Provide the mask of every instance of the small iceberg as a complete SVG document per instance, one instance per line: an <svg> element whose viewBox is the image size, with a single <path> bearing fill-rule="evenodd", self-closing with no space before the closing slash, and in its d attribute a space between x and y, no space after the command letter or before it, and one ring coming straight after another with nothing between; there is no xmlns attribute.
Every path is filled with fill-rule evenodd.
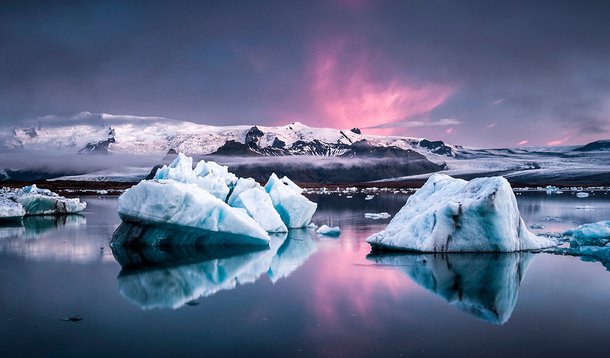
<svg viewBox="0 0 610 358"><path fill-rule="evenodd" d="M388 213L386 212L382 212L380 213L365 213L364 216L366 218L376 220L383 219L387 219L391 217L392 216Z"/></svg>
<svg viewBox="0 0 610 358"><path fill-rule="evenodd" d="M193 159L180 153L171 164L158 169L153 179L142 181L126 191L119 199L118 213L124 222L135 223L151 232L150 225L168 225L174 227L183 227L188 230L197 231L181 239L145 234L139 230L126 230L120 227L112 242L113 245L241 245L269 245L269 233L287 232L288 228L307 227L318 205L302 196L302 189L285 177L280 179L273 173L264 188L251 178L240 178L229 172L227 167L213 162L201 161L193 168Z"/></svg>
<svg viewBox="0 0 610 358"><path fill-rule="evenodd" d="M583 261L600 261L610 272L610 220L593 223L588 223L568 230L563 233L564 239L566 236L569 242L569 247L557 247L549 251L558 254L564 254L576 256L580 256Z"/></svg>
<svg viewBox="0 0 610 358"><path fill-rule="evenodd" d="M57 215L78 213L82 211L86 208L86 203L77 198L66 198L55 193L47 189L41 189L34 185L15 190L5 188L0 191L0 220L17 220L27 215Z"/></svg>
<svg viewBox="0 0 610 358"><path fill-rule="evenodd" d="M529 232L519 213L515 196L508 181L501 177L478 178L470 181L454 178L441 174L433 174L422 188L409 198L404 206L395 216L384 230L367 238L367 242L375 249L405 250L423 252L510 252L539 249L555 246L556 242L551 239L537 236Z"/></svg>
<svg viewBox="0 0 610 358"><path fill-rule="evenodd" d="M466 253L440 254L408 254L387 253L370 255L366 258L380 265L394 267L408 275L419 285L442 298L459 309L478 318L493 324L502 325L509 320L516 305L519 287L534 254L528 253L480 253L476 254Z"/></svg>
<svg viewBox="0 0 610 358"><path fill-rule="evenodd" d="M316 232L321 235L330 236L339 236L341 235L341 231L339 227L330 227L327 225L323 225L318 228Z"/></svg>
<svg viewBox="0 0 610 358"><path fill-rule="evenodd" d="M576 195L578 198L587 198L589 197L589 193L585 192L577 192Z"/></svg>

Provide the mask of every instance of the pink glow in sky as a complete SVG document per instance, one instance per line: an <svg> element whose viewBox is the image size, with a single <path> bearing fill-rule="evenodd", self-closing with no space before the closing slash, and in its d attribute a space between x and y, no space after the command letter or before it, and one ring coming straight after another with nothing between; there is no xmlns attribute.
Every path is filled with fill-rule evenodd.
<svg viewBox="0 0 610 358"><path fill-rule="evenodd" d="M314 46L310 74L311 87L310 91L313 111L310 116L311 120L305 122L311 125L338 128L349 128L357 126L363 128L376 126L381 124L407 120L415 116L427 113L442 104L454 91L452 87L446 85L410 82L398 76L376 76L377 67L388 68L373 52L363 47L351 48L353 43L345 39L336 39L319 43ZM367 131L386 135L391 132L391 128L368 130Z"/></svg>

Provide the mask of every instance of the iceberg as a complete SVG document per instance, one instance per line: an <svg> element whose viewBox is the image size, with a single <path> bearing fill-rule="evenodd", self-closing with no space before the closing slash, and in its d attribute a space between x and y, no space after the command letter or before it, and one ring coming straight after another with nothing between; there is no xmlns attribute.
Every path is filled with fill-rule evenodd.
<svg viewBox="0 0 610 358"><path fill-rule="evenodd" d="M206 236L207 240L172 240L172 237L146 237L132 233L111 242L115 245L139 244L148 245L224 244L268 245L269 235L244 210L233 208L198 186L194 184L181 183L171 180L152 180L141 182L128 190L119 197L118 210L119 215L123 221L150 224L166 224L201 230L205 232L222 233L226 235Z"/></svg>
<svg viewBox="0 0 610 358"><path fill-rule="evenodd" d="M593 223L587 223L563 232L563 236L568 238L569 243L569 247L558 247L549 251L553 253L565 255L579 256L584 261L600 261L610 272L610 220Z"/></svg>
<svg viewBox="0 0 610 358"><path fill-rule="evenodd" d="M280 178L273 172L264 188L269 195L275 208L285 225L289 228L306 228L317 208L317 204L310 201L302 194L303 190L286 177Z"/></svg>
<svg viewBox="0 0 610 358"><path fill-rule="evenodd" d="M571 247L594 246L607 246L610 241L610 220L606 221L602 221L594 223L590 223L584 224L572 229L567 230L562 234L569 237ZM609 246L608 250L610 250Z"/></svg>
<svg viewBox="0 0 610 358"><path fill-rule="evenodd" d="M55 193L47 189L41 189L34 185L15 190L5 188L0 191L0 219L4 220L11 219L20 219L27 215L50 215L71 214L83 211L86 207L86 203L77 198L66 198Z"/></svg>
<svg viewBox="0 0 610 358"><path fill-rule="evenodd" d="M508 321L516 305L520 284L533 257L531 253L454 253L450 254L374 254L366 257L379 265L395 267L411 277L416 283L465 312L493 324L502 325Z"/></svg>
<svg viewBox="0 0 610 358"><path fill-rule="evenodd" d="M66 198L55 193L47 189L40 189L35 185L20 188L15 194L15 200L22 205L27 215L71 214L83 211L86 207L86 203L77 198Z"/></svg>
<svg viewBox="0 0 610 358"><path fill-rule="evenodd" d="M140 223L144 225L173 225L207 232L188 236L188 239L174 239L170 237L143 235L136 231L123 231L123 235L114 240L114 245L180 245L203 244L230 244L269 245L269 233L287 232L289 228L307 226L316 208L316 204L311 202L301 194L302 189L285 177L280 180L274 173L265 188L251 178L239 178L228 171L228 167L212 162L200 161L193 170L193 159L180 153L173 162L158 169L152 179L143 181L126 191L119 199L119 214L123 221ZM126 237L127 234L135 236L132 238Z"/></svg>
<svg viewBox="0 0 610 358"><path fill-rule="evenodd" d="M415 194L409 197L406 203L390 222L386 229L367 238L367 242L375 249L387 249L423 252L510 252L539 249L555 246L556 242L549 238L539 237L529 232L519 213L515 196L507 180L501 177L479 178L467 181L440 174L434 174L428 180Z"/></svg>
<svg viewBox="0 0 610 358"><path fill-rule="evenodd" d="M326 225L323 225L318 228L316 232L321 235L332 236L340 236L341 232L340 228L338 227L330 227Z"/></svg>
<svg viewBox="0 0 610 358"><path fill-rule="evenodd" d="M22 218L26 213L22 205L11 198L7 196L3 195L4 196L0 196L0 220L18 220Z"/></svg>
<svg viewBox="0 0 610 358"><path fill-rule="evenodd" d="M244 209L262 228L268 232L287 232L288 230L277 211L275 209L269 196L261 185L251 178L239 178L228 201L230 206Z"/></svg>

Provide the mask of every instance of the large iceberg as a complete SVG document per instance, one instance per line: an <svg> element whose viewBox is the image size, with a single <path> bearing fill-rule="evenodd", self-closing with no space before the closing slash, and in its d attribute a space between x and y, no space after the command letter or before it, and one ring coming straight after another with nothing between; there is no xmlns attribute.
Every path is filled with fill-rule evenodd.
<svg viewBox="0 0 610 358"><path fill-rule="evenodd" d="M190 237L207 238L203 240L179 240L169 237L165 238L139 235L135 232L125 232L136 236L131 238L123 237L119 240L113 240L113 244L173 245L196 244L232 244L269 245L269 233L287 232L288 228L306 226L317 206L300 194L302 190L286 177L279 182L288 189L277 188L269 184L264 188L251 178L239 178L229 172L227 167L213 162L200 161L194 168L192 159L180 153L171 164L158 169L153 179L144 181L129 189L119 198L119 214L124 221L137 222L144 225L155 224L179 226L225 235L209 235L202 233ZM272 175L270 182L278 177Z"/></svg>
<svg viewBox="0 0 610 358"><path fill-rule="evenodd" d="M546 248L557 245L552 239L537 236L529 232L519 213L515 196L507 180L501 177L479 178L467 181L440 174L436 174L431 176L422 188L409 198L404 206L389 223L386 229L367 238L367 242L375 249L388 249L424 252L511 252Z"/></svg>
<svg viewBox="0 0 610 358"><path fill-rule="evenodd" d="M317 204L310 201L302 195L303 190L299 187L287 177L280 178L273 172L264 188L271 198L273 205L288 228L305 228L310 223L311 219L317 208Z"/></svg>
<svg viewBox="0 0 610 358"><path fill-rule="evenodd" d="M27 215L48 215L71 214L83 211L86 207L86 203L77 198L66 198L57 194L47 189L40 189L35 185L31 185L15 190L5 188L0 191L0 219L19 219Z"/></svg>
<svg viewBox="0 0 610 358"><path fill-rule="evenodd" d="M461 310L493 324L503 324L508 321L516 305L520 284L533 257L532 253L480 253L476 254L466 253L440 254L392 254L371 254L367 258L379 265L395 267L408 275L418 284L456 306Z"/></svg>

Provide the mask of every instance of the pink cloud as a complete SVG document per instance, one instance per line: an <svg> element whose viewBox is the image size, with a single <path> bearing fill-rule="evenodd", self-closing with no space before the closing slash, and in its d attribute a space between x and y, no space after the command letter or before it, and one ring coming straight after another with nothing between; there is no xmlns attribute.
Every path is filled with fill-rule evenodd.
<svg viewBox="0 0 610 358"><path fill-rule="evenodd" d="M549 146L553 146L560 145L567 141L570 137L566 137L559 139L550 141L546 143Z"/></svg>
<svg viewBox="0 0 610 358"><path fill-rule="evenodd" d="M314 125L339 128L364 127L373 127L381 124L407 120L415 116L425 114L442 104L455 90L449 85L411 82L400 76L402 71L390 71L395 67L383 60L379 54L349 40L340 38L319 43L313 47L312 61L309 70L311 109L309 120L305 118L301 121ZM384 128L373 131L388 134L392 129Z"/></svg>
<svg viewBox="0 0 610 358"><path fill-rule="evenodd" d="M524 145L529 143L529 141L527 140L523 140L519 142L518 141L518 145Z"/></svg>
<svg viewBox="0 0 610 358"><path fill-rule="evenodd" d="M452 134L454 130L454 128L452 127L448 128L445 130L446 135L447 134Z"/></svg>

